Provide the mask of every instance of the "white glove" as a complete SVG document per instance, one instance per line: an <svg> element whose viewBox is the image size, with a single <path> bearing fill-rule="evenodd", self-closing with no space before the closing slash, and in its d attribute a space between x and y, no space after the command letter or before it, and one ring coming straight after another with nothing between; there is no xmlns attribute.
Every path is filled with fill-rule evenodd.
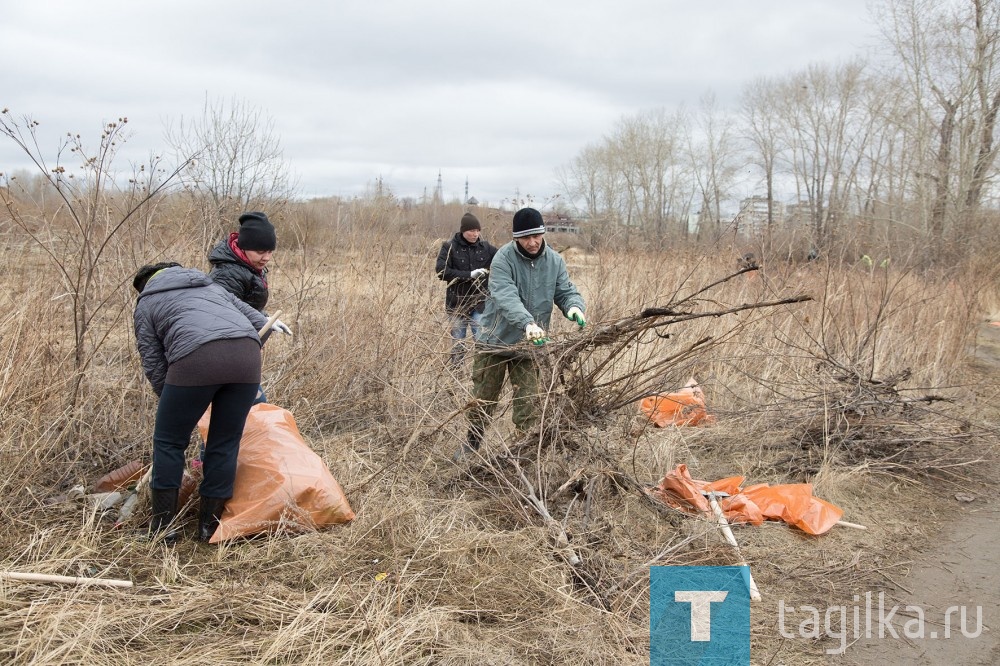
<svg viewBox="0 0 1000 666"><path fill-rule="evenodd" d="M272 329L290 336L292 335L291 329L279 319L276 319L272 325Z"/></svg>
<svg viewBox="0 0 1000 666"><path fill-rule="evenodd" d="M525 333L528 340L534 342L544 339L545 334L544 330L533 322L527 325L525 329Z"/></svg>
<svg viewBox="0 0 1000 666"><path fill-rule="evenodd" d="M579 327L583 328L586 324L586 320L583 311L579 307L573 306L566 313L567 318L577 323Z"/></svg>
<svg viewBox="0 0 1000 666"><path fill-rule="evenodd" d="M471 279L477 279L487 274L488 270L484 268L478 268L471 271Z"/></svg>

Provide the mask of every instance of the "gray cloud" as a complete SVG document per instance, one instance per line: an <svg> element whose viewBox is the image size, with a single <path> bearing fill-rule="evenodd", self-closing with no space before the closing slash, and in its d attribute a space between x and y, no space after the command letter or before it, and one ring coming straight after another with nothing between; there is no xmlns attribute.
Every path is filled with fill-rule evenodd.
<svg viewBox="0 0 1000 666"><path fill-rule="evenodd" d="M710 88L723 102L735 100L742 85L759 76L783 74L817 61L830 61L861 53L868 38L864 0L779 0L706 4L677 0L568 1L487 3L386 0L377 2L285 3L183 0L165 5L97 0L80 4L38 0L8 9L0 29L0 55L6 64L2 105L41 121L42 149L53 157L60 137L69 130L97 140L102 123L127 115L132 136L122 156L136 161L164 148L164 126L200 116L205 100L241 99L265 111L273 120L287 159L304 194L352 196L380 177L400 196L418 196L433 189L440 170L446 194L461 195L468 176L471 194L494 203L519 191L544 200L557 191L554 170L607 132L621 116L657 106L693 105ZM0 171L24 166L23 158L8 141L0 141Z"/></svg>

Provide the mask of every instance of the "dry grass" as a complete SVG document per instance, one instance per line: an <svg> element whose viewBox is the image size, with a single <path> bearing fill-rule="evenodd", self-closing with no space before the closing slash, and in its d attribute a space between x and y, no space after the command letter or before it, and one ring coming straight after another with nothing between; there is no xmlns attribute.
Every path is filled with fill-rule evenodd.
<svg viewBox="0 0 1000 666"><path fill-rule="evenodd" d="M442 283L433 278L434 255L392 242L347 243L327 250L301 239L297 249L281 252L272 278L273 300L297 334L292 340L273 339L265 351L265 381L271 401L291 409L304 435L343 485L358 516L352 524L298 537L277 536L207 548L187 539L172 550L143 540L140 532L114 528L84 504L60 496L134 458L148 458L154 401L142 378L128 321L111 314L94 331L103 341L85 377L80 404L66 405L73 341L47 265L29 252L13 253L0 275L4 305L0 328L0 458L7 473L0 483L0 566L8 570L132 579L132 591L0 581L0 661L16 664L565 664L648 664L648 567L653 564L732 564L734 557L711 524L654 505L640 490L682 461L701 479L743 474L752 482L812 481L818 495L843 506L847 519L871 526L811 538L778 524L736 530L766 600L752 611L754 663L820 663L823 644L783 644L774 627L775 601L782 596L816 604L887 584L906 560L903 550L924 537L914 519L934 507L938 483L964 484L974 475L967 462L996 454L996 436L967 405L996 389L971 385L962 365L984 308L997 294L980 288L984 275L956 270L946 278L834 265L767 265L758 273L737 276L690 302L683 299L731 272L731 260L685 254L569 253L570 271L588 302L588 330L555 320L549 362L565 371L545 397L548 418L535 439L514 442L506 414L487 433L484 455L460 467L450 460L464 433L471 383L467 374L449 370ZM710 427L661 430L638 426L631 394L676 388L693 375L701 382L718 423ZM592 345L560 365L561 352L642 310L681 302L693 312L714 312L801 294L815 300L676 322L638 334L628 346ZM188 247L174 255L192 266L204 262Z"/></svg>

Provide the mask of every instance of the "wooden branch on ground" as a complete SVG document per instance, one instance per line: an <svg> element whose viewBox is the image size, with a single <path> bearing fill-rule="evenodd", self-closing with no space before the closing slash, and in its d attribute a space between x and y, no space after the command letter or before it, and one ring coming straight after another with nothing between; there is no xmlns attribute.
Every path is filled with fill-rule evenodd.
<svg viewBox="0 0 1000 666"><path fill-rule="evenodd" d="M129 580L103 579L96 578L78 577L22 572L0 571L0 578L12 580L41 582L64 583L78 585L90 585L129 588L133 587L133 582Z"/></svg>

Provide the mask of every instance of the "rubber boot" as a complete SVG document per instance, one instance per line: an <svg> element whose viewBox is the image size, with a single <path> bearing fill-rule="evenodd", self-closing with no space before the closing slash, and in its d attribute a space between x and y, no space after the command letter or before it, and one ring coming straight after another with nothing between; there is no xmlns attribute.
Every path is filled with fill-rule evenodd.
<svg viewBox="0 0 1000 666"><path fill-rule="evenodd" d="M149 531L151 537L161 536L164 543L168 545L175 545L181 536L172 524L177 515L177 504L179 489L151 489L151 516Z"/></svg>
<svg viewBox="0 0 1000 666"><path fill-rule="evenodd" d="M464 459L467 455L475 451L478 451L482 443L483 437L482 433L475 429L470 427L467 434L467 441L456 452L453 457L454 462L459 462Z"/></svg>
<svg viewBox="0 0 1000 666"><path fill-rule="evenodd" d="M221 498L201 497L200 503L198 527L198 540L202 542L209 542L217 528L224 510L225 504L229 498Z"/></svg>

